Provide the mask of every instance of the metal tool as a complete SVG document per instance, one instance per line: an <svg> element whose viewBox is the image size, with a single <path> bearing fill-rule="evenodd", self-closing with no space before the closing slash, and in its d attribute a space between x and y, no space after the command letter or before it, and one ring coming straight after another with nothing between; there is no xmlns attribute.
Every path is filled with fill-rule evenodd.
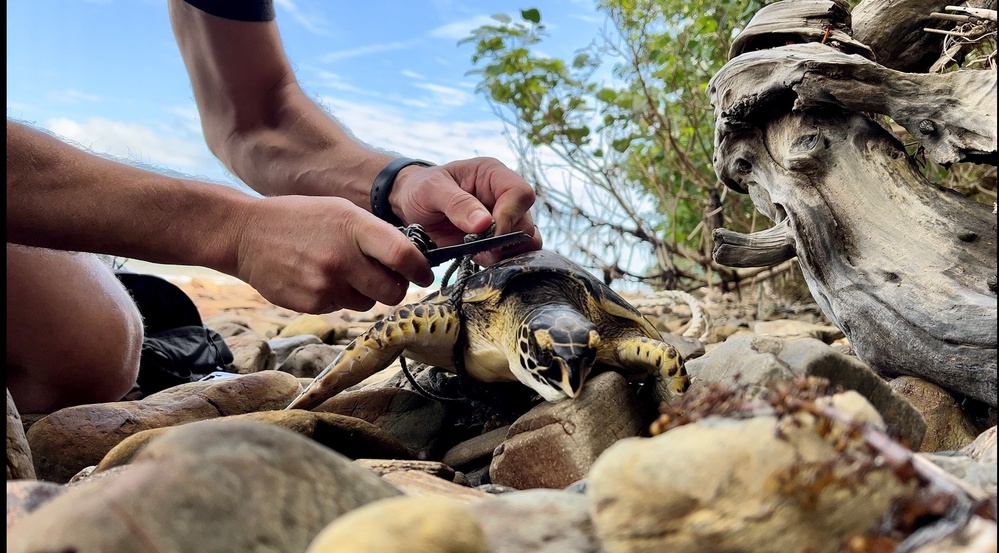
<svg viewBox="0 0 999 553"><path fill-rule="evenodd" d="M493 249L509 246L528 241L531 237L523 232L519 231L496 236L467 241L463 243L450 246L438 247L421 225L414 224L404 227L396 227L401 231L421 250L432 267L466 255L472 255Z"/></svg>

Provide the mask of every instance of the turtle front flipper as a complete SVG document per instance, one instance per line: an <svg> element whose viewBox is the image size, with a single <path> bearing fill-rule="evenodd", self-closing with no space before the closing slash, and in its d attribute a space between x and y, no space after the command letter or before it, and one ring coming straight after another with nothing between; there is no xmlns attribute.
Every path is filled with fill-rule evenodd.
<svg viewBox="0 0 999 553"><path fill-rule="evenodd" d="M413 348L418 352L424 348L442 352L445 359L450 359L457 339L459 326L453 305L448 302L410 304L396 308L390 315L375 323L348 345L286 409L312 409L338 393L387 367L405 350ZM435 357L424 353L420 358Z"/></svg>
<svg viewBox="0 0 999 553"><path fill-rule="evenodd" d="M616 358L616 364L626 369L639 370L644 374L652 375L657 399L671 403L676 397L685 393L689 385L689 380L682 358L673 346L662 341L643 336L620 337L608 345Z"/></svg>

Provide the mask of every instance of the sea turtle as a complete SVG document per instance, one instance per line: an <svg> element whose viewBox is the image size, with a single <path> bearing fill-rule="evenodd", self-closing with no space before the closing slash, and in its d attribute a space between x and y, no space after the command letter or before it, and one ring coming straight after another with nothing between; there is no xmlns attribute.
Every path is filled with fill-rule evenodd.
<svg viewBox="0 0 999 553"><path fill-rule="evenodd" d="M398 356L455 371L455 348L463 348L462 362L467 375L482 382L520 381L551 402L578 396L594 363L607 365L634 381L652 376L658 398L667 400L686 391L689 382L681 356L640 312L598 279L565 257L549 251L533 251L507 259L473 274L451 287L432 294L417 303L400 306L349 344L323 372L289 405L287 409L311 409L337 393L388 366Z"/></svg>

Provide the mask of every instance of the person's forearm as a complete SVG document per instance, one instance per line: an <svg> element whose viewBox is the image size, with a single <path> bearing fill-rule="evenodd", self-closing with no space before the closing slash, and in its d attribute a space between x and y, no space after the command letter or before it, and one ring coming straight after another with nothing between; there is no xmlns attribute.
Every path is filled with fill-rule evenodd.
<svg viewBox="0 0 999 553"><path fill-rule="evenodd" d="M235 272L240 229L249 216L247 212L258 200L229 187L174 178L115 162L80 150L44 133L19 123L7 121L7 241L25 245L76 251L85 251L138 258L154 262L207 266L231 274Z"/></svg>
<svg viewBox="0 0 999 553"><path fill-rule="evenodd" d="M371 186L376 176L394 157L389 154L372 150L358 143L294 84L288 84L268 104L276 108L268 119L271 124L261 121L255 126L249 126L228 134L228 139L216 145L214 151L230 170L258 192L265 195L298 194L340 196L365 209L369 208ZM208 115L204 125L218 124ZM224 131L212 133L216 136L224 135Z"/></svg>
<svg viewBox="0 0 999 553"><path fill-rule="evenodd" d="M390 155L375 151L359 143L300 89L283 49L276 23L235 21L210 15L180 0L172 0L169 7L172 26L191 81L206 140L213 153L251 188L265 195L299 194L340 196L363 208L368 208L370 187L377 173L392 159Z"/></svg>

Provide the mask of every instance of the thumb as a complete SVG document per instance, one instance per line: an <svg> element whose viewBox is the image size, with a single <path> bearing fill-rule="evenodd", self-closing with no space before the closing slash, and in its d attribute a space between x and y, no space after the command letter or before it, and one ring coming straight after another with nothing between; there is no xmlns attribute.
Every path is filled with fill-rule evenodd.
<svg viewBox="0 0 999 553"><path fill-rule="evenodd" d="M444 214L452 224L463 232L468 233L478 233L487 230L493 221L492 215L474 195L457 188L451 190L450 196L445 202Z"/></svg>

